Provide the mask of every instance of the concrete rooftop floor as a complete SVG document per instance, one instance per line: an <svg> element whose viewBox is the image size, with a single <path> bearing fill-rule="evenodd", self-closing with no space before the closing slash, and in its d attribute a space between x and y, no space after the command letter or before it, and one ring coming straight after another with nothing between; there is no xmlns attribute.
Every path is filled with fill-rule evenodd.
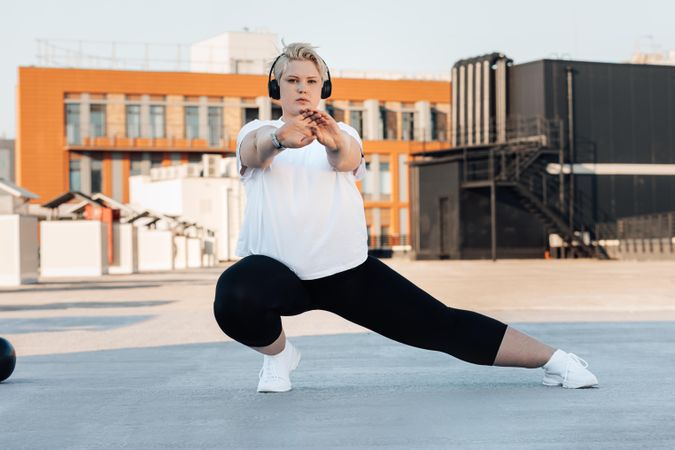
<svg viewBox="0 0 675 450"><path fill-rule="evenodd" d="M29 448L376 448L675 448L675 262L548 261L423 261L383 260L448 305L473 310L496 317L540 339L585 358L601 383L597 389L567 390L540 385L542 370L472 366L442 353L426 351L392 341L322 310L282 319L288 336L304 354L299 367L292 376L294 390L280 394L255 393L262 356L223 335L213 320L211 309L215 280L225 267L177 272L60 280L42 279L39 285L0 289L0 335L12 341L19 357L14 375L0 386L0 449Z"/></svg>

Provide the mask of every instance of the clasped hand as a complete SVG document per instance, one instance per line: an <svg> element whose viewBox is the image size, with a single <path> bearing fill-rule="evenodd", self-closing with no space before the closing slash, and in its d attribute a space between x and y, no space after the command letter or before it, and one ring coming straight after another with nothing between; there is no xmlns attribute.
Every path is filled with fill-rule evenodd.
<svg viewBox="0 0 675 450"><path fill-rule="evenodd" d="M317 140L328 149L335 151L347 144L347 136L342 132L334 118L325 112L314 109L303 109L298 116L293 117L280 128L277 132L277 136L284 147L291 148L297 148L306 146L315 140Z"/></svg>

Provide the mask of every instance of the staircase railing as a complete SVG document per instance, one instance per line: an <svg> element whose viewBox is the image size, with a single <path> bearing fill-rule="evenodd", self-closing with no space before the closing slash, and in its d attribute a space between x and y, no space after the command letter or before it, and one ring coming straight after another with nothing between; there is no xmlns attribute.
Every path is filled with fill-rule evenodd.
<svg viewBox="0 0 675 450"><path fill-rule="evenodd" d="M580 249L585 255L605 258L607 254L598 241L595 223L611 221L611 216L595 205L589 194L577 188L572 206L574 212L570 216L569 194L561 184L558 176L548 173L547 167L555 151L525 144L517 147L511 146L497 147L485 150L473 151L463 159L463 181L472 182L494 182L501 185L509 185L515 188L521 196L534 205L549 221L548 231L557 233L568 245ZM565 202L561 205L561 191Z"/></svg>
<svg viewBox="0 0 675 450"><path fill-rule="evenodd" d="M528 169L510 179L531 193L552 213L558 216L566 226L558 231L565 233L561 237L569 244L583 245L589 250L594 248L600 257L607 257L605 249L600 245L595 224L599 222L606 222L611 220L611 216L601 208L594 204L594 199L586 192L580 189L576 190L571 212L566 191L564 195L565 203L561 204L561 192L564 188L560 184L559 177L548 173L547 169L548 161L539 159L529 164ZM588 235L588 239L584 240L584 234Z"/></svg>

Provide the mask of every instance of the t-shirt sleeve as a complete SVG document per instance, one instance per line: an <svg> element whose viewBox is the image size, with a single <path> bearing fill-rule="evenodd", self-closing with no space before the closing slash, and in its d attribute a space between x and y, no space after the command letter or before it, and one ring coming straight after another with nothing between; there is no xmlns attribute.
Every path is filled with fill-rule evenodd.
<svg viewBox="0 0 675 450"><path fill-rule="evenodd" d="M355 138L358 143L360 147L361 155L361 161L359 167L352 172L353 176L354 174L355 179L360 181L364 178L366 171L366 163L363 149L363 145L362 140L357 131L352 127L340 121L338 124L342 130L346 131L350 135Z"/></svg>
<svg viewBox="0 0 675 450"><path fill-rule="evenodd" d="M240 130L237 138L236 147L236 162L237 172L242 180L246 180L250 178L257 169L248 166L242 176L241 172L242 165L240 151L242 143L247 134L265 125L263 121L256 119L243 126Z"/></svg>

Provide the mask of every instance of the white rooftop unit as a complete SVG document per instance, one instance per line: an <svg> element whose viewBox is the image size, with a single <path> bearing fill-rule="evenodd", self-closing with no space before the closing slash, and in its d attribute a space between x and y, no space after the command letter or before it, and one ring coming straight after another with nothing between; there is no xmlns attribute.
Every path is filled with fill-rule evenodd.
<svg viewBox="0 0 675 450"><path fill-rule="evenodd" d="M0 179L0 286L12 286L37 282L38 274L38 236L37 217L28 216L27 201L38 198L37 195L22 188L7 180Z"/></svg>
<svg viewBox="0 0 675 450"><path fill-rule="evenodd" d="M224 33L193 43L190 48L190 70L194 72L225 73L256 74L264 74L268 72L270 63L277 57L280 51L278 36L274 33L262 31L233 31Z"/></svg>
<svg viewBox="0 0 675 450"><path fill-rule="evenodd" d="M0 214L27 214L29 213L27 204L30 200L39 198L39 196L22 188L8 180L0 178Z"/></svg>
<svg viewBox="0 0 675 450"><path fill-rule="evenodd" d="M193 222L211 231L213 235L209 236L208 232L201 235L204 256L202 266L213 265L212 254L219 260L230 260L237 259L234 253L245 207L245 192L236 170L236 162L234 157L222 157L218 155L204 155L203 164L203 176L195 177L182 177L179 169L173 178L156 178L140 175L130 177L129 185L131 206L139 210L151 209L156 212L179 217L183 220ZM188 244L188 261L198 261L193 256L196 243ZM198 267L196 262L187 262L187 267ZM181 254L179 267L182 267L183 256Z"/></svg>

